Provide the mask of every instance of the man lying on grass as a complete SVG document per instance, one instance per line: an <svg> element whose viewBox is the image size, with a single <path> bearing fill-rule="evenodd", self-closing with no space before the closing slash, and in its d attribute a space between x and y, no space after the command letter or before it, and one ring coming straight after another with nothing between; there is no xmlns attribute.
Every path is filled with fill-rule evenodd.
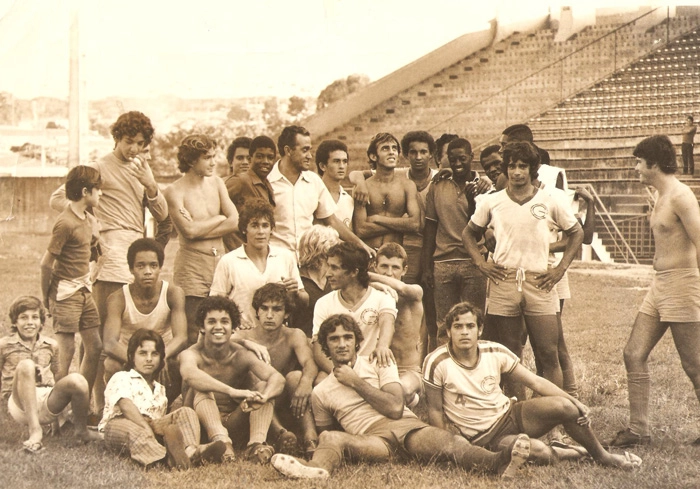
<svg viewBox="0 0 700 489"><path fill-rule="evenodd" d="M71 404L73 415L74 435L79 440L85 442L101 439L100 435L88 431L86 423L89 405L89 392L87 380L79 373L70 373L57 382L53 380L59 369L58 345L56 341L40 334L47 315L40 299L30 296L20 296L13 301L9 311L12 335L0 339L0 390L3 400L7 400L8 413L17 422L29 428L29 437L23 444L24 450L29 453L37 453L43 449L42 441L44 432L42 425L50 432L59 421L67 418L67 405Z"/></svg>
<svg viewBox="0 0 700 489"><path fill-rule="evenodd" d="M326 479L332 471L340 465L344 457L357 461L390 461L394 454L404 454L423 461L452 460L465 470L479 470L498 474L504 478L511 478L529 456L530 441L527 435L517 435L508 447L497 453L472 445L462 437L424 423L404 405L404 396L396 364L380 367L376 358L370 363L368 357L356 355L364 336L355 320L347 314L330 315L320 326L318 340L325 354L329 356L333 364L332 373L313 389L312 404L315 421L320 434L318 446L310 462L303 462L289 455L275 454L270 461L280 473L292 478ZM344 431L331 431L341 426Z"/></svg>
<svg viewBox="0 0 700 489"><path fill-rule="evenodd" d="M117 451L129 453L132 459L146 466L167 458L168 465L174 468L186 469L204 462L221 462L226 448L224 441L216 441L200 446L200 425L196 413L190 408L184 406L166 415L167 401L165 387L155 380L165 366L165 343L158 332L143 328L134 331L127 344L125 370L115 373L106 385L104 416L98 428L104 431L107 446ZM165 446L159 444L160 439Z"/></svg>
<svg viewBox="0 0 700 489"><path fill-rule="evenodd" d="M473 445L495 450L508 446L521 432L531 436L530 460L543 464L550 464L564 458L577 458L589 453L598 464L630 469L641 465L641 459L627 451L622 455L609 453L601 445L590 427L587 407L549 381L536 375L520 364L518 357L501 344L478 340L484 330L481 310L464 301L452 307L445 319L448 343L432 352L425 360L423 369L430 424L439 428L456 427ZM501 374L506 373L541 397L513 403L500 389ZM536 439L562 423L565 431L585 448L568 446L551 447Z"/></svg>

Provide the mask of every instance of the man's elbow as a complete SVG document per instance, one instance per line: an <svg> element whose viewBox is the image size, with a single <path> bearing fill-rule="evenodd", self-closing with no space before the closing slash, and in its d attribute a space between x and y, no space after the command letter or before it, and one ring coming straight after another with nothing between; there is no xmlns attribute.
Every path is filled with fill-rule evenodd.
<svg viewBox="0 0 700 489"><path fill-rule="evenodd" d="M391 410L387 413L387 417L393 420L398 420L402 418L404 410L404 406L403 402L400 402L391 407Z"/></svg>

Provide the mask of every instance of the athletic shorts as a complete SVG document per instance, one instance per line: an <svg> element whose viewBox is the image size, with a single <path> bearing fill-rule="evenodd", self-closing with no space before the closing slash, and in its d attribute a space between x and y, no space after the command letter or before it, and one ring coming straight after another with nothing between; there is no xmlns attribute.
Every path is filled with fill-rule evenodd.
<svg viewBox="0 0 700 489"><path fill-rule="evenodd" d="M382 439L392 455L399 455L404 456L408 455L405 445L405 440L408 435L414 432L428 427L428 425L419 419L414 417L404 417L398 420L383 419L372 424L369 428L363 435L370 436L376 436Z"/></svg>
<svg viewBox="0 0 700 489"><path fill-rule="evenodd" d="M559 300L564 300L571 299L571 293L569 283L568 271L564 273L562 278L555 286L553 290L555 291L557 295Z"/></svg>
<svg viewBox="0 0 700 489"><path fill-rule="evenodd" d="M700 272L696 267L687 269L676 269L656 272L653 279L649 290L640 308L639 312L658 319L662 322L682 323L695 322L700 322Z"/></svg>
<svg viewBox="0 0 700 489"><path fill-rule="evenodd" d="M548 292L538 289L530 282L536 272L522 270L521 274L515 269L509 269L507 279L496 284L493 280L489 280L487 313L493 315L511 317L523 315L532 316L544 316L555 315L559 311L558 296L552 291Z"/></svg>
<svg viewBox="0 0 700 489"><path fill-rule="evenodd" d="M58 301L55 300L56 294L56 290L53 284L49 295L50 301L50 311L53 317L53 324L54 332L59 333L75 333L100 326L101 325L99 314L91 293L84 287L77 291L68 298Z"/></svg>
<svg viewBox="0 0 700 489"><path fill-rule="evenodd" d="M490 429L473 437L469 440L473 445L482 447L494 452L501 451L498 447L500 441L505 437L511 435L516 435L525 432L522 419L522 403L528 401L519 401L517 402L511 402L509 409Z"/></svg>
<svg viewBox="0 0 700 489"><path fill-rule="evenodd" d="M50 424L58 420L61 413L55 414L50 412L48 405L48 398L54 387L43 386L41 387L36 387L37 409L38 407L39 423L42 425ZM27 425L28 421L26 414L15 401L12 394L8 400L8 412L17 423Z"/></svg>
<svg viewBox="0 0 700 489"><path fill-rule="evenodd" d="M180 247L175 257L173 275L173 283L183 289L185 296L204 297L208 297L212 283L215 269L221 258L221 254L205 253L186 248Z"/></svg>

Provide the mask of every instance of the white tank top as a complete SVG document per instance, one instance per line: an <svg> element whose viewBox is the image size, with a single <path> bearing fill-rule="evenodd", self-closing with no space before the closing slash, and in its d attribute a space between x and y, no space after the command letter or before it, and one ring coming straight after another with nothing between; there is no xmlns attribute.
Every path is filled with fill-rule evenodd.
<svg viewBox="0 0 700 489"><path fill-rule="evenodd" d="M170 309L167 302L168 281L163 281L160 296L157 304L153 310L148 314L144 314L139 311L135 305L129 289L129 284L123 285L123 292L125 300L125 307L122 316L122 323L119 342L126 346L133 333L139 329L144 328L158 332L162 337L166 345L172 340L173 336L170 324Z"/></svg>

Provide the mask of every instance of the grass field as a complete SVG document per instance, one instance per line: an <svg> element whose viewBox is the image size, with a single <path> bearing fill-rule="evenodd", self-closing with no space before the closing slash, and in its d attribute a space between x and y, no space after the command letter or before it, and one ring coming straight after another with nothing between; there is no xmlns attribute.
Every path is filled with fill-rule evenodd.
<svg viewBox="0 0 700 489"><path fill-rule="evenodd" d="M413 463L343 466L328 482L312 483L282 479L273 469L242 462L227 466L202 467L185 472L173 472L159 468L145 471L126 458L119 458L99 445L72 447L69 438L46 438L47 450L37 456L29 456L18 450L26 434L8 418L3 406L0 417L0 486L8 488L166 488L213 489L233 487L252 488L280 488L343 487L349 489L381 488L386 489L467 487L479 489L502 487L547 489L566 488L700 488L700 448L688 445L700 435L700 410L690 382L683 372L671 339L667 334L653 352L650 363L652 374L652 446L633 451L645 460L641 469L631 472L601 468L589 462L563 463L553 467L526 467L514 481L503 483L489 477L467 473L449 464L431 464L424 466ZM575 363L583 401L591 407L593 427L602 439L608 439L627 422L626 378L622 358L622 350L649 280L649 268L635 268L608 270L603 267L585 267L580 265L570 274L574 298L566 303L564 318L568 344ZM48 236L0 235L0 307L3 317L0 334L8 334L7 309L13 298L20 294L39 294L39 260L48 241ZM170 245L166 271L173 258ZM51 334L51 326L47 323L46 332ZM531 358L526 355L526 363L532 364Z"/></svg>

